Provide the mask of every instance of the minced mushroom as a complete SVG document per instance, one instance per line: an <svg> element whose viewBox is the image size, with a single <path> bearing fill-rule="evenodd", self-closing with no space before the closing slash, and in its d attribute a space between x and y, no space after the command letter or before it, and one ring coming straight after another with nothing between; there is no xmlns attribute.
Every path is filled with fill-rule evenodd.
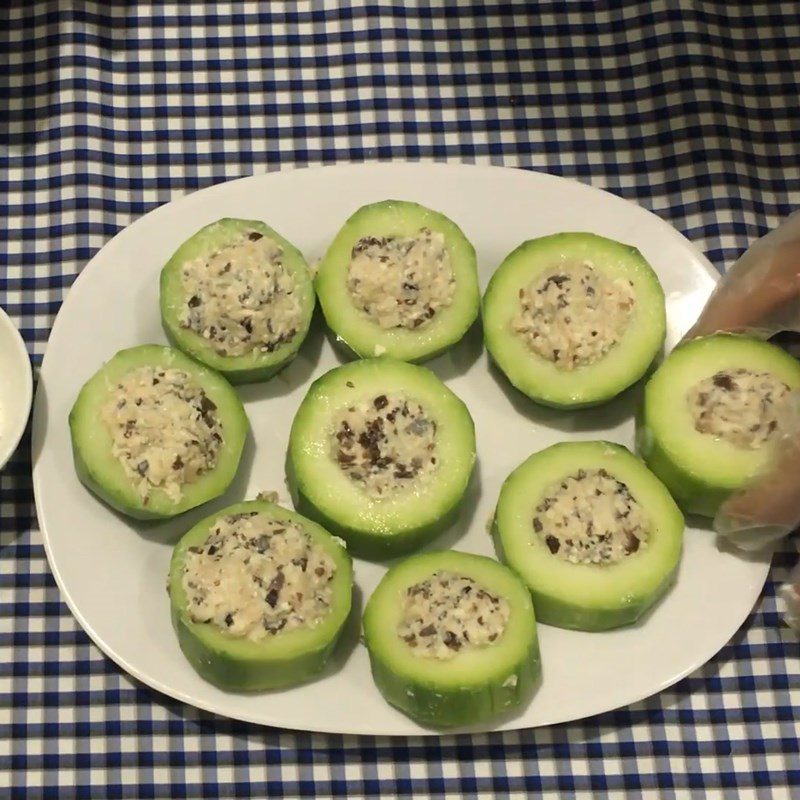
<svg viewBox="0 0 800 800"><path fill-rule="evenodd" d="M746 369L736 369L718 372L694 385L687 394L687 400L694 422L695 429L699 432L721 438L741 449L757 450L778 434L781 407L790 391L790 387L770 373L762 372L757 373Z"/></svg>
<svg viewBox="0 0 800 800"><path fill-rule="evenodd" d="M510 605L506 599L491 592L472 578L440 569L426 579L408 588L402 597L403 607L397 634L417 656L445 660L452 659L460 652L491 645L503 636L510 614Z"/></svg>
<svg viewBox="0 0 800 800"><path fill-rule="evenodd" d="M179 317L180 325L201 335L218 354L224 356L239 356L255 351L271 353L282 344L293 339L301 323L302 311L293 276L283 264L283 249L277 242L257 231L250 231L219 250L185 263L182 267L182 283L186 299Z"/></svg>
<svg viewBox="0 0 800 800"><path fill-rule="evenodd" d="M456 281L444 235L423 227L414 237L364 237L358 240L352 250L347 279L347 287L354 305L384 329L401 328L415 330L427 324L439 311L452 303L455 292Z"/></svg>
<svg viewBox="0 0 800 800"><path fill-rule="evenodd" d="M188 601L186 609L192 621L212 624L234 636L256 641L281 632L319 625L330 612L332 603L332 581L337 570L331 556L297 523L284 519L278 519L259 512L247 512L224 516L216 520L204 544L187 549L181 581Z"/></svg>
<svg viewBox="0 0 800 800"><path fill-rule="evenodd" d="M216 406L199 385L188 373L180 370L143 366L127 372L111 390L99 414L112 439L112 452L146 504L153 488L163 490L171 500L178 502L182 496L182 488L215 467L224 440L222 425Z"/></svg>
<svg viewBox="0 0 800 800"><path fill-rule="evenodd" d="M382 394L364 400L341 410L335 419L331 443L331 456L350 479L361 485L370 496L376 499L386 496L399 489L407 487L413 482L423 480L437 469L438 463L436 444L437 424L419 403L400 395Z"/></svg>
<svg viewBox="0 0 800 800"><path fill-rule="evenodd" d="M554 269L519 290L519 311L511 320L512 329L522 336L532 350L543 358L551 362L559 369L568 371L595 363L620 341L633 315L636 300L632 281L622 278L610 279L588 261L578 265L568 265Z"/></svg>
<svg viewBox="0 0 800 800"><path fill-rule="evenodd" d="M627 485L602 469L582 469L547 488L532 517L533 534L544 544L555 557L574 564L613 564L642 550L647 546L650 526L646 513L631 493Z"/></svg>

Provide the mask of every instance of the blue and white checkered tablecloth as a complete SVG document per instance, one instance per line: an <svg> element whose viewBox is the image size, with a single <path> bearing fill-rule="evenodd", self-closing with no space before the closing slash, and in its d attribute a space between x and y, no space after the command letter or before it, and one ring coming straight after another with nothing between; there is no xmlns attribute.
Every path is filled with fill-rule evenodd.
<svg viewBox="0 0 800 800"><path fill-rule="evenodd" d="M0 301L19 326L38 365L60 302L83 265L114 233L157 205L201 187L251 173L334 162L391 159L475 161L543 170L601 186L654 210L694 241L721 270L749 243L800 203L800 77L797 70L800 16L796 3L729 2L467 2L427 0L292 3L7 1L0 7L0 228ZM579 797L800 797L798 742L800 659L797 637L780 627L774 592L793 560L791 544L777 556L763 598L742 628L713 661L663 694L622 710L568 725L501 734L420 739L355 737L283 732L217 718L156 694L124 675L90 643L62 602L46 562L34 514L27 439L0 480L0 798L165 798L434 796L479 797L576 792Z"/></svg>

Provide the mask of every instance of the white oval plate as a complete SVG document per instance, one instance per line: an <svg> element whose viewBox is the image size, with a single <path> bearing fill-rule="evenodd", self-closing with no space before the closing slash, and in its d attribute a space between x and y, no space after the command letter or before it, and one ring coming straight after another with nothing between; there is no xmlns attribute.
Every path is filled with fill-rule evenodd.
<svg viewBox="0 0 800 800"><path fill-rule="evenodd" d="M165 341L158 314L158 272L177 246L201 226L223 216L263 219L300 247L310 260L319 256L346 218L362 204L389 198L414 200L444 212L460 224L477 249L483 286L504 256L522 240L565 230L588 230L638 246L658 272L668 299L668 346L672 346L692 322L715 282L713 268L681 235L648 211L587 185L543 174L501 168L431 164L374 164L340 166L255 176L205 189L147 214L109 242L82 271L57 317L43 364L34 417L34 483L38 516L50 565L67 604L94 642L127 672L165 694L221 715L273 726L329 732L373 734L431 734L387 705L371 681L366 650L357 642L358 620L354 618L336 661L319 681L288 691L250 696L223 693L200 679L183 658L171 626L165 583L172 543L197 520L215 508L274 488L287 504L283 467L291 418L310 381L339 362L318 325L294 363L271 382L241 388L254 433L236 481L221 502L149 528L112 513L82 487L72 468L67 416L81 384L118 350L138 343ZM580 718L626 705L664 689L712 658L746 619L766 579L767 560L748 561L718 550L708 529L689 528L677 584L651 614L636 627L602 634L577 633L540 625L544 680L530 705L518 714L481 729L517 729ZM486 525L504 477L530 453L560 440L606 438L632 447L636 389L603 408L568 414L539 408L514 392L489 366L475 330L452 351L429 364L468 405L476 421L479 458L478 472L459 524L434 545L493 555ZM372 592L385 567L358 561L356 567L359 605Z"/></svg>

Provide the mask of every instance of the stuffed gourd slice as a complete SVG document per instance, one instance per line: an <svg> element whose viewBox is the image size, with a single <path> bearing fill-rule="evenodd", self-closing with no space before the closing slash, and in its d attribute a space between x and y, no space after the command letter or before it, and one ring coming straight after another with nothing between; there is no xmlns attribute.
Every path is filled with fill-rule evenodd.
<svg viewBox="0 0 800 800"><path fill-rule="evenodd" d="M662 596L674 578L681 552L684 526L683 517L665 487L634 455L620 445L600 441L559 443L534 454L513 471L502 486L493 523L493 532L500 556L525 582L531 591L538 621L559 627L597 631L633 623Z"/></svg>
<svg viewBox="0 0 800 800"><path fill-rule="evenodd" d="M387 358L351 362L328 372L313 383L297 411L290 433L287 463L289 481L297 508L346 540L353 555L377 559L393 557L429 540L453 521L468 484L475 458L474 423L465 405L428 369Z"/></svg>
<svg viewBox="0 0 800 800"><path fill-rule="evenodd" d="M608 401L642 377L659 352L665 339L665 299L656 274L636 248L589 233L561 233L524 242L507 257L492 276L483 298L484 341L494 361L517 389L541 404L557 407L589 406Z"/></svg>
<svg viewBox="0 0 800 800"><path fill-rule="evenodd" d="M444 215L412 202L388 200L363 207L349 218L330 246L320 264L315 284L326 321L339 340L361 358L384 355L406 361L418 362L432 357L459 341L478 315L480 302L475 251L458 226Z"/></svg>
<svg viewBox="0 0 800 800"><path fill-rule="evenodd" d="M523 705L530 698L540 671L539 649L533 608L528 590L513 572L490 558L453 551L418 554L396 565L386 574L367 603L362 624L375 683L389 703L423 724L439 727L474 724Z"/></svg>
<svg viewBox="0 0 800 800"><path fill-rule="evenodd" d="M157 345L143 345L118 352L83 386L70 413L69 421L74 461L78 477L95 494L118 511L138 519L154 519L172 517L221 495L236 475L249 423L237 393L223 377L174 349Z"/></svg>
<svg viewBox="0 0 800 800"><path fill-rule="evenodd" d="M786 400L790 392L800 389L800 364L777 346L745 336L719 334L686 342L675 349L649 380L645 389L643 406L637 422L637 443L639 451L652 470L662 480L685 511L712 517L725 499L762 470L768 463L781 432Z"/></svg>
<svg viewBox="0 0 800 800"><path fill-rule="evenodd" d="M163 325L171 342L186 353L225 375L233 383L253 382L268 379L295 357L309 329L315 302L312 279L303 256L298 249L263 222L239 219L221 219L204 227L181 245L163 268L160 283L160 306Z"/></svg>
<svg viewBox="0 0 800 800"><path fill-rule="evenodd" d="M300 684L316 676L328 661L350 612L352 599L352 563L345 549L327 531L298 514L268 502L250 501L230 506L201 521L180 540L173 551L168 582L173 623L182 651L200 676L227 691L264 691Z"/></svg>

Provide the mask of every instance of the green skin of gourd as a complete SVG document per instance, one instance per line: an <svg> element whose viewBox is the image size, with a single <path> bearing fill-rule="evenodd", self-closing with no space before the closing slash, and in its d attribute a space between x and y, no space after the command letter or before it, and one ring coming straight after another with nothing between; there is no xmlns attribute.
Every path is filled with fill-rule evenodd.
<svg viewBox="0 0 800 800"><path fill-rule="evenodd" d="M182 651L195 670L206 680L224 690L232 692L249 692L274 690L302 684L316 677L328 661L336 646L351 610L353 578L351 557L324 529L299 515L268 502L250 501L233 505L206 518L189 531L176 545L171 561L168 584L173 625ZM256 511L301 523L317 543L322 544L334 560L335 566L333 606L329 615L314 629L282 632L258 642L233 637L213 624L193 622L186 612L187 600L182 584L183 563L188 547L201 545L207 538L212 525L219 516Z"/></svg>
<svg viewBox="0 0 800 800"><path fill-rule="evenodd" d="M406 554L429 542L455 522L459 515L461 498L454 499L450 508L434 521L427 524L407 528L402 533L391 536L376 536L373 532L344 524L331 517L313 503L304 493L298 480L290 451L288 451L286 461L287 481L294 505L303 515L307 516L346 541L350 551L357 557L374 561L384 561Z"/></svg>
<svg viewBox="0 0 800 800"><path fill-rule="evenodd" d="M636 600L617 608L609 609L592 609L530 589L539 623L566 629L593 632L600 632L634 624L643 614L661 598L674 583L676 573L672 570L664 579L647 597ZM496 521L494 520L491 527L491 531L498 557L502 562L507 563Z"/></svg>
<svg viewBox="0 0 800 800"><path fill-rule="evenodd" d="M415 203L405 201L387 200L363 206L352 215L339 232L321 261L315 280L315 286L327 324L336 335L335 344L341 353L348 358L369 358L382 355L414 363L426 361L444 352L461 339L479 315L480 299L475 250L458 226L444 215ZM433 319L415 331L382 329L354 305L345 287L352 248L359 239L366 236L412 236L425 226L445 236L456 280L456 291L451 305L439 310Z"/></svg>
<svg viewBox="0 0 800 800"><path fill-rule="evenodd" d="M636 418L636 448L649 467L668 488L678 504L685 512L713 518L722 504L758 472L758 466L732 479L723 480L713 474L713 459L720 458L712 452L718 443L710 436L704 444L711 454L705 463L697 459L687 459L683 454L668 450L661 430L678 424L675 410L682 397L675 397L676 405L670 407L670 419L664 419L656 409L661 390L657 384L671 367L675 359L694 353L702 360L704 351L714 358L714 351L722 352L740 347L748 353L760 354L762 369L782 369L782 378L795 390L800 388L800 364L776 346L766 342L739 335L722 333L690 341L677 347L645 386L644 399ZM717 371L713 362L709 362L708 376Z"/></svg>
<svg viewBox="0 0 800 800"><path fill-rule="evenodd" d="M530 699L538 683L541 669L536 623L530 596L524 584L506 567L486 557L452 551L443 551L412 556L389 571L368 602L364 613L363 626L374 681L387 702L423 725L440 729L473 725L520 708ZM515 627L497 641L504 642L505 636L512 636L516 652L493 673L476 679L468 677L456 681L446 680L449 665L459 661L460 657L433 665L446 679L430 674L432 670L417 674L405 667L401 667L393 656L394 648L408 649L398 636L390 648L386 647L387 617L387 606L398 594L386 591L395 573L416 564L427 566L428 576L440 568L477 579L490 591L498 591L489 579L480 580L485 575L501 576L503 589L500 593L510 602ZM487 646L482 655L484 659L492 657L492 646ZM508 678L513 675L517 682L510 686ZM405 583L406 587L417 581L413 579ZM431 665L420 663L423 670ZM475 574L476 566L483 574Z"/></svg>
<svg viewBox="0 0 800 800"><path fill-rule="evenodd" d="M69 422L74 464L78 478L87 488L112 508L130 517L141 520L154 520L170 518L218 497L227 489L236 474L249 425L243 406L234 389L218 374L174 349L157 345L142 345L120 351L84 385L69 414ZM130 370L146 365L181 369L194 377L217 407L222 424L224 443L219 453L216 467L183 488L181 500L175 502L160 490L152 489L148 503L143 502L123 471L121 465L111 454L111 439L103 424L99 421L100 407L106 396L104 389L108 380L114 382Z"/></svg>
<svg viewBox="0 0 800 800"><path fill-rule="evenodd" d="M644 421L643 408L637 412L636 437L636 449L646 461L649 467L669 488L671 493L681 508L687 513L713 518L722 504L732 494L732 488L717 486L699 476L688 467L683 467L672 459L652 432L652 428Z"/></svg>
<svg viewBox="0 0 800 800"><path fill-rule="evenodd" d="M664 294L655 272L636 248L591 233L567 232L542 237L524 242L508 255L492 276L482 299L484 339L493 362L515 388L538 404L558 409L582 409L607 403L649 372L662 348L666 331L666 319ZM635 283L639 318L633 322L621 341L596 363L564 373L528 348L519 335L510 330L510 321L518 309L518 290L531 282L532 277L559 265L589 259L600 269L606 264L617 270L609 274L632 279Z"/></svg>
<svg viewBox="0 0 800 800"><path fill-rule="evenodd" d="M627 583L618 591L609 593L607 589L591 601L577 602L562 590L542 586L526 578L523 567L508 556L500 523L500 504L492 521L491 531L498 557L518 572L527 584L532 596L537 619L541 623L568 629L597 632L634 624L661 598L674 583L680 558L684 522L682 515L665 488L634 455L620 445L608 442L568 442L554 445L534 455L512 472L501 491L500 503L504 502L503 492L509 492L510 480L533 459L538 458L543 461L541 469L547 469L546 456L581 447L583 458L575 461L571 469L552 475L551 483L581 469L605 467L612 475L616 475L613 464L621 459L644 474L661 507L661 521L672 542L665 550L661 567L648 582ZM552 564L556 566L556 557L543 548L530 547L527 559L553 559ZM572 565L576 581L582 570L603 570L608 568L591 565ZM531 514L539 499L522 483L516 488L530 497ZM608 462L592 461L593 450L601 457L608 458ZM628 485L633 494L637 496L637 487ZM636 562L621 565L627 569ZM529 538L533 539L532 527Z"/></svg>
<svg viewBox="0 0 800 800"><path fill-rule="evenodd" d="M475 458L474 424L465 405L425 368L386 358L357 361L331 370L314 382L297 412L290 435L286 459L287 481L295 507L302 513L347 541L349 551L356 556L371 560L384 560L405 554L428 542L451 525L459 515L461 503L467 488ZM325 479L307 477L300 466L303 462L306 443L320 433L306 422L317 404L329 402L332 391L339 391L346 381L362 386L362 375L366 372L374 373L376 369L386 375L386 382L381 384L381 391L388 392L395 388L404 388L413 395L413 381L422 381L427 385L434 385L445 396L447 424L457 428L464 447L458 457L463 463L456 472L462 477L459 486L444 500L437 498L435 508L414 498L409 498L408 507L415 512L421 509L425 512L419 522L402 520L400 528L390 528L378 516L352 525L340 511L348 502L341 496L330 510L311 496L317 481Z"/></svg>
<svg viewBox="0 0 800 800"><path fill-rule="evenodd" d="M315 297L312 279L303 255L297 248L264 223L259 221L226 218L207 225L180 246L163 268L160 277L160 304L162 324L168 338L173 345L222 374L233 384L265 381L287 366L296 356L308 332L315 304ZM283 262L296 281L295 291L301 302L301 319L295 336L288 342L282 343L271 354L253 351L240 356L221 356L197 332L181 326L178 319L186 300L180 275L183 264L209 253L237 239L241 234L255 230L277 242L283 249Z"/></svg>

